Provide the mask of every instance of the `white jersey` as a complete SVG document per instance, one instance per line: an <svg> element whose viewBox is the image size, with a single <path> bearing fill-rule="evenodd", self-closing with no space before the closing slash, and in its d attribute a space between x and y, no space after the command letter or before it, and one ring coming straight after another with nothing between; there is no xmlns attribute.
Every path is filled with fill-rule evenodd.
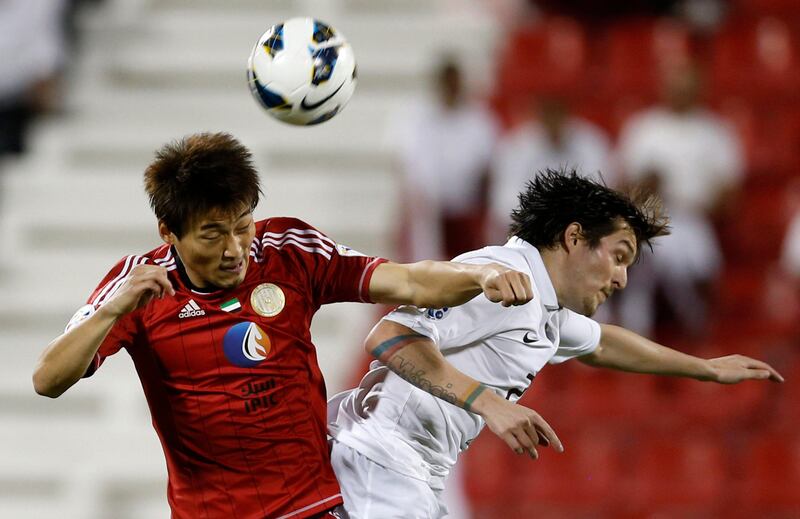
<svg viewBox="0 0 800 519"><path fill-rule="evenodd" d="M420 309L410 306L400 307L383 318L403 325L433 340L447 360L458 369L512 401L518 400L543 367L594 351L600 340L600 326L588 318L559 306L554 288L537 249L521 239L513 237L503 246L487 247L458 256L454 261L479 264L494 262L529 274L535 297L528 304L506 308L480 296L459 307L439 309ZM435 397L407 382L375 361L374 368L364 378L358 388L340 396L335 418L331 416L330 433L335 439L385 467L429 483L432 488L443 488L443 481L456 461L457 457L479 433L485 424L481 417Z"/></svg>

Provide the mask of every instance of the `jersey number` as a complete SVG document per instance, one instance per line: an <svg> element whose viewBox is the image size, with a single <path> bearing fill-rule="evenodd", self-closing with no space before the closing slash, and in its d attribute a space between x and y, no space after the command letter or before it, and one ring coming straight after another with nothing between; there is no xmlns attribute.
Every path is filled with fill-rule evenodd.
<svg viewBox="0 0 800 519"><path fill-rule="evenodd" d="M531 373L527 373L526 377L530 382L528 386L521 391L515 388L509 389L506 396L506 400L510 400L511 396L515 395L520 398L521 398L524 392L529 388L535 377L535 375Z"/></svg>

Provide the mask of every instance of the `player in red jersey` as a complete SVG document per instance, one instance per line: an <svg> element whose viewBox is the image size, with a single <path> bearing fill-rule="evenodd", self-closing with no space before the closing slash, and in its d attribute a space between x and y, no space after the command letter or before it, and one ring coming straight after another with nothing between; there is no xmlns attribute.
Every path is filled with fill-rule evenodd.
<svg viewBox="0 0 800 519"><path fill-rule="evenodd" d="M461 304L480 294L506 306L527 303L532 293L528 277L498 265L474 265L426 261L405 265L363 255L338 244L314 228L295 218L271 218L256 222L252 214L260 195L259 181L248 150L227 134L197 134L163 147L145 173L145 184L164 244L145 254L127 256L111 269L70 322L65 333L54 339L41 355L32 379L37 393L56 398L83 377L92 375L106 358L124 347L134 360L166 458L169 477L168 497L173 519L230 519L301 518L323 516L343 501L330 464L326 438L326 393L309 329L313 314L325 303L353 301L445 307ZM553 432L537 414L538 425Z"/></svg>

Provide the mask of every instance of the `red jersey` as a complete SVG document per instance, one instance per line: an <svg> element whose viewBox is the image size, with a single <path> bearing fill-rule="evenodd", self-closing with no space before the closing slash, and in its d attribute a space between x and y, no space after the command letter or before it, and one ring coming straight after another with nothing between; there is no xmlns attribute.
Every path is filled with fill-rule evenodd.
<svg viewBox="0 0 800 519"><path fill-rule="evenodd" d="M313 315L325 303L352 301L370 302L368 292L370 276L383 259L364 256L336 243L300 220L289 218L273 218L258 222L245 279L238 287L205 294L193 289L174 250L165 245L143 255L125 257L106 276L73 321L79 321L110 299L136 265L148 263L166 267L177 295L151 301L148 305L119 319L102 344L86 376L91 375L107 357L125 347L135 364L166 458L169 479L168 497L173 519L228 519L305 518L329 509L343 502L329 459L326 432L326 392L309 329Z"/></svg>

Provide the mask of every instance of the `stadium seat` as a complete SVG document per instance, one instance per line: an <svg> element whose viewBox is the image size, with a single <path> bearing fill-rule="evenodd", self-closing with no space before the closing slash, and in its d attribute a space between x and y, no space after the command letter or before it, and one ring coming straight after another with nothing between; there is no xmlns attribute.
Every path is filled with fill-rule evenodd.
<svg viewBox="0 0 800 519"><path fill-rule="evenodd" d="M728 24L715 38L711 52L711 81L716 95L734 94L743 95L751 100L757 100L762 103L779 104L795 99L798 86L800 86L800 75L797 36L790 25L785 20L775 17L744 17Z"/></svg>
<svg viewBox="0 0 800 519"><path fill-rule="evenodd" d="M509 468L514 475L512 482L515 499L527 502L532 506L561 511L565 515L579 515L612 508L625 492L621 485L624 474L622 468L626 442L614 429L610 429L587 422L583 430L560 436L565 445L565 453L557 454L542 451L540 460L535 463L521 456L512 458Z"/></svg>
<svg viewBox="0 0 800 519"><path fill-rule="evenodd" d="M489 431L485 431L473 443L468 450L461 455L460 463L464 465L464 479L466 493L475 508L490 507L497 502L512 498L510 486L507 481L514 476L509 470L507 461L514 455L503 441Z"/></svg>
<svg viewBox="0 0 800 519"><path fill-rule="evenodd" d="M800 431L800 384L800 356L796 349L796 345L793 340L785 349L784 354L780 356L774 364L776 368L785 378L787 382L771 389L774 407L773 413L768 423L771 431L793 434Z"/></svg>
<svg viewBox="0 0 800 519"><path fill-rule="evenodd" d="M741 266L772 263L778 259L788 223L789 217L784 200L784 186L779 183L772 184L755 180L745 185L738 203L735 218L728 222L723 230L727 251L730 255L726 259L729 263Z"/></svg>
<svg viewBox="0 0 800 519"><path fill-rule="evenodd" d="M743 506L760 511L755 516L764 517L800 517L800 434L796 429L790 432L768 433L753 436L744 450L741 471L743 476L738 494L743 498Z"/></svg>
<svg viewBox="0 0 800 519"><path fill-rule="evenodd" d="M604 91L616 96L633 94L655 100L662 71L688 64L692 57L692 44L687 26L674 20L673 19L636 19L619 22L610 26L605 39L603 63L604 77Z"/></svg>
<svg viewBox="0 0 800 519"><path fill-rule="evenodd" d="M587 49L586 36L581 25L573 19L562 17L542 19L521 28L510 37L498 60L498 90L507 93L539 94L544 93L568 93L585 82L587 62Z"/></svg>
<svg viewBox="0 0 800 519"><path fill-rule="evenodd" d="M711 383L688 380L683 380L676 386L672 401L674 412L679 413L687 422L721 428L742 426L753 423L767 410L766 403L768 389L765 384L751 381L734 386L728 386ZM720 351L718 355L699 354L704 357L724 355Z"/></svg>
<svg viewBox="0 0 800 519"><path fill-rule="evenodd" d="M610 425L615 422L618 424L632 422L642 424L652 418L651 409L657 406L655 387L656 381L654 377L632 374L627 374L583 366L577 366L575 375L571 379L568 393L565 399L567 409L586 424Z"/></svg>
<svg viewBox="0 0 800 519"><path fill-rule="evenodd" d="M737 0L736 3L737 10L746 14L768 14L785 18L797 20L800 19L800 4L795 0Z"/></svg>
<svg viewBox="0 0 800 519"><path fill-rule="evenodd" d="M629 496L639 509L650 512L671 510L670 517L695 517L698 510L706 510L706 517L715 517L713 510L722 504L727 495L725 487L728 476L728 466L724 448L718 436L700 427L664 435L653 434L641 437L631 455Z"/></svg>
<svg viewBox="0 0 800 519"><path fill-rule="evenodd" d="M714 103L721 115L734 126L745 150L748 173L752 181L762 185L781 185L797 173L797 166L800 159L800 109L794 104L783 104L776 106L756 106L740 96L727 96Z"/></svg>
<svg viewBox="0 0 800 519"><path fill-rule="evenodd" d="M616 138L624 123L634 114L651 106L656 100L654 96L640 93L608 92L602 89L591 95L586 95L574 102L575 112L607 131L612 138Z"/></svg>

